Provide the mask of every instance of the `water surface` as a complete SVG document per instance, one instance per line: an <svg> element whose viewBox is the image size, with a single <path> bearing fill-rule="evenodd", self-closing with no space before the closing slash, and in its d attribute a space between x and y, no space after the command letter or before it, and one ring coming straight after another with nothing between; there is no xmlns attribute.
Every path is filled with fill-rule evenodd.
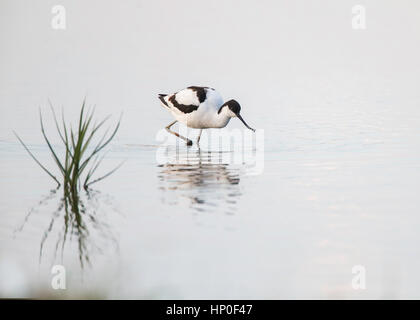
<svg viewBox="0 0 420 320"><path fill-rule="evenodd" d="M351 30L351 1L324 1L317 6L300 1L271 2L264 5L245 1L241 7L184 1L175 5L160 1L114 4L74 2L68 5L68 29L62 32L50 29L50 4L28 4L22 1L1 2L0 116L0 297L196 298L419 298L419 226L420 153L419 36L418 4L402 6L397 2L370 1L366 31ZM90 104L97 104L97 116L124 113L121 128L103 164L102 173L125 160L123 166L110 177L93 186L90 193L80 192L79 219L62 246L66 227L66 212L61 189L55 190L54 182L33 162L11 132L16 130L42 162L52 169L53 163L39 129L38 106L49 120L47 98L71 120L76 120L82 100L86 93ZM164 164L156 159L162 149L161 131L172 119L158 103L156 93L175 91L191 84L215 87L227 98L235 98L241 103L244 118L251 126L264 131L264 169L256 174L247 163L231 163L222 155L225 150L178 146L168 137L170 162ZM59 292L51 288L51 266L62 263L67 270L67 289ZM366 267L366 290L354 290L351 285L353 265ZM46 122L46 129L61 152L52 120ZM244 127L234 119L223 132Z"/></svg>

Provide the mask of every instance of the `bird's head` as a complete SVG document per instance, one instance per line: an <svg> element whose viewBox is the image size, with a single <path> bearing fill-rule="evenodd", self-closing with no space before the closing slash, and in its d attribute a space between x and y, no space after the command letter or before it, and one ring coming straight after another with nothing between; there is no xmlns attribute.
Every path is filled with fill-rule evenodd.
<svg viewBox="0 0 420 320"><path fill-rule="evenodd" d="M240 104L235 100L233 99L224 103L220 108L218 112L219 114L222 112L228 117L232 118L235 117L239 118L247 128L255 132L255 129L249 127L240 114L241 108Z"/></svg>

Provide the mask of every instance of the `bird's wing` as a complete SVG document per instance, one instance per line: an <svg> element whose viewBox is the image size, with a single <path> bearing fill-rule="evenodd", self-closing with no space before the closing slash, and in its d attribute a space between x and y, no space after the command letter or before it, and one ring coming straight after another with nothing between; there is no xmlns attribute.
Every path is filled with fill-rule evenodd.
<svg viewBox="0 0 420 320"><path fill-rule="evenodd" d="M163 105L166 107L169 107L167 100L167 96L169 95L166 94L159 94L158 97Z"/></svg>
<svg viewBox="0 0 420 320"><path fill-rule="evenodd" d="M169 104L180 112L185 114L190 113L198 109L201 103L206 100L207 91L207 87L197 87L189 87L171 95L164 98Z"/></svg>

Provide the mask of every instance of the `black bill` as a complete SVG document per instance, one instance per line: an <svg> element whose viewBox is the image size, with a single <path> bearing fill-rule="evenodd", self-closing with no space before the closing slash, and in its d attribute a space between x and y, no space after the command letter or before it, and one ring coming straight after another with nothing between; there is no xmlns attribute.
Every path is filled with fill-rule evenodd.
<svg viewBox="0 0 420 320"><path fill-rule="evenodd" d="M249 126L248 125L241 116L240 114L237 114L237 116L243 123L246 127L254 132L255 132L255 129L254 129Z"/></svg>

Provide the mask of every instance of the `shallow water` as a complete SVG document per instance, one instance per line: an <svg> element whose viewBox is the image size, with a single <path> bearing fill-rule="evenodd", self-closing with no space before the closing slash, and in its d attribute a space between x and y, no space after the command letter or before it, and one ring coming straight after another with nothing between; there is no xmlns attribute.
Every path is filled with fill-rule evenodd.
<svg viewBox="0 0 420 320"><path fill-rule="evenodd" d="M69 17L69 29L61 34L52 31L36 18L44 15L39 6L23 10L23 3L5 5L2 37L5 47L1 61L0 89L0 181L0 297L193 298L351 298L420 298L418 289L420 261L417 245L419 241L420 137L420 97L417 86L420 74L417 5L410 9L374 1L369 7L373 15L365 33L356 33L348 26L352 3L329 1L313 9L319 15L307 16L295 2L287 2L287 10L275 4L265 7L249 3L240 8L225 7L215 27L209 30L207 22L178 19L176 24L158 22L151 18L160 11L158 1L154 4L104 6L103 10L114 15L117 26L94 15L97 8L92 5L71 4L71 11L84 10L77 22ZM96 104L98 117L111 113L116 118L124 110L121 128L103 164L103 173L124 161L122 167L111 176L95 185L89 193L80 192L80 225L64 236L66 222L61 189L55 190L54 182L33 162L11 132L17 131L43 163L52 169L53 163L39 130L38 106L42 106L48 132L61 152L47 105L47 97L71 119L75 120L86 89L90 104ZM241 103L245 120L263 134L262 157L253 146L240 153L212 146L186 147L160 129L172 120L156 99L156 93L179 89L190 84L203 84L215 87L227 97L235 96ZM67 290L53 290L51 268L56 263L66 267ZM234 9L241 11L236 24L246 26L257 11L259 23L241 33L227 24ZM358 264L366 268L366 290L354 290L352 268ZM245 132L239 121L233 120L221 133ZM226 49L222 58L208 40L211 35ZM7 17L20 12L22 21L32 21L31 28ZM203 8L198 4L180 15L185 18ZM171 39L183 35L168 41L173 50L167 55L160 38ZM273 29L284 40L275 42L271 34ZM396 42L392 47L384 45L390 37ZM197 38L196 30L207 36Z"/></svg>
<svg viewBox="0 0 420 320"><path fill-rule="evenodd" d="M320 123L311 122L311 135L306 137L306 123L282 128L284 142L278 145L270 142L267 128L264 171L257 175L249 174L245 166L224 163L220 152L209 152L183 146L168 148L178 159L167 164L157 164L156 157L158 146L126 145L114 144L105 165L111 167L123 160L124 164L116 173L94 187L97 192L88 203L86 217L89 235L85 238L91 266L80 267L76 237L68 242L62 255L54 249L65 219L59 215L45 242L41 262L39 258L40 243L61 198L60 190L43 203L39 203L53 186L52 180L39 170L17 142L1 142L2 159L1 176L4 183L1 210L3 214L1 240L3 268L23 282L18 295L61 295L50 288L50 266L56 263L65 265L69 277L67 295L97 295L101 297L212 298L304 298L416 297L417 270L420 260L417 251L419 166L417 151L419 146L415 128L375 128L373 117L359 118L359 124L337 136L328 122L336 121L333 117ZM351 286L353 265L364 265L368 273L368 291L355 291ZM43 146L37 145L32 148L48 163L48 150ZM16 232L31 208L35 208L21 231ZM96 227L87 215L93 215L100 223Z"/></svg>

